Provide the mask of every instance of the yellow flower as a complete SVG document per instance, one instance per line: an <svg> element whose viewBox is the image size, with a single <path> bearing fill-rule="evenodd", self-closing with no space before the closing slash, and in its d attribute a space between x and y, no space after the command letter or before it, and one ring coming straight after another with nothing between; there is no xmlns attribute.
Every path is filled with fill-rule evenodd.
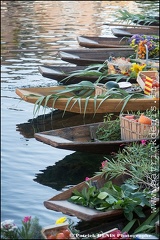
<svg viewBox="0 0 160 240"><path fill-rule="evenodd" d="M133 63L131 68L131 72L132 71L136 73L136 76L140 70L141 71L145 68L146 64L140 65L136 63Z"/></svg>
<svg viewBox="0 0 160 240"><path fill-rule="evenodd" d="M56 222L56 224L60 224L65 222L67 219L66 217L63 217L59 218Z"/></svg>

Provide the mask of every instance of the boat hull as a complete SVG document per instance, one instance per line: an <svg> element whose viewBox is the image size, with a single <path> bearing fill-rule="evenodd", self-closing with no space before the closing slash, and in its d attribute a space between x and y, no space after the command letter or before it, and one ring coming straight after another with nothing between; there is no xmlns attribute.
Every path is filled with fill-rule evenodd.
<svg viewBox="0 0 160 240"><path fill-rule="evenodd" d="M67 106L67 103L69 98L74 96L68 93L68 97L66 93L66 98L58 98L55 102L53 98L48 100L46 106L50 108L62 110L77 113L83 114L87 114L108 113L113 112L118 113L116 112L121 112L124 102L122 99L107 99L102 102L102 98L97 98L96 102L96 106L93 98L88 99L87 106L86 105L86 98L81 98L80 100L81 104L81 108L76 98L72 98ZM24 101L34 104L35 104L37 100L41 97L46 96L53 93L55 90L57 91L65 88L62 86L53 86L55 87L50 87L30 88L26 88L16 89L16 94L21 97ZM141 110L141 111L153 108L153 107L159 109L159 99L150 98L146 98L142 99L138 98L140 99L130 99L126 105L123 111L125 112L128 111L136 111ZM45 101L44 101L40 104L45 107Z"/></svg>
<svg viewBox="0 0 160 240"><path fill-rule="evenodd" d="M131 48L96 48L92 49L60 49L58 53L61 59L62 60L70 63L75 64L79 66L87 66L93 64L98 64L98 63L102 64L110 57L129 57L135 54L135 51Z"/></svg>
<svg viewBox="0 0 160 240"><path fill-rule="evenodd" d="M79 36L78 35L77 40L80 46L88 48L130 48L129 42L128 45L126 40L122 40L122 38L116 38L102 37L86 36Z"/></svg>
<svg viewBox="0 0 160 240"><path fill-rule="evenodd" d="M125 140L109 141L101 141L97 139L97 135L96 132L98 128L103 126L105 122L97 122L99 123L94 123L69 127L53 130L36 133L34 135L35 139L39 141L49 145L56 148L69 150L81 152L86 152L100 154L110 154L113 152L117 152L122 149L127 145L133 142L141 142L141 140L131 140L123 141Z"/></svg>
<svg viewBox="0 0 160 240"><path fill-rule="evenodd" d="M139 28L133 27L135 28L131 28L127 27L129 28L111 28L111 30L114 36L119 37L131 37L135 34L139 34L143 35L141 34L148 35L159 35L159 27L157 30L157 28L141 27L143 28L137 27Z"/></svg>
<svg viewBox="0 0 160 240"><path fill-rule="evenodd" d="M68 66L39 66L39 71L42 75L43 76L47 78L53 79L57 81L61 84L65 85L78 83L84 80L84 76L78 76L68 77L70 76L72 71L76 71L83 70L87 67L85 66L74 66L76 67ZM92 76L85 76L85 80L87 80L93 82L93 83L97 81L98 77L94 76L90 75ZM100 80L99 83L105 83L108 81L110 81L110 79L106 77ZM129 82L134 83L136 83L136 79L135 78L131 78L129 81ZM119 81L119 82L124 81L126 81L127 76L126 78L125 75L123 79L122 77ZM116 80L117 78L117 76L116 75L114 79L112 76L112 80ZM65 79L66 78L68 79Z"/></svg>

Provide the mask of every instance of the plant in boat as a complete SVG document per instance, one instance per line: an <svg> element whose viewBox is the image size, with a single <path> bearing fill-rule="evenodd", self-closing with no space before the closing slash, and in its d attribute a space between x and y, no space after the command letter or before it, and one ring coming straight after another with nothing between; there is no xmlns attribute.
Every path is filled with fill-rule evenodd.
<svg viewBox="0 0 160 240"><path fill-rule="evenodd" d="M117 58L113 57L108 58L103 64L93 64L86 67L85 69L81 70L72 71L69 75L61 81L63 84L63 81L72 78L70 77L84 76L84 78L90 76L95 76L98 78L95 82L95 84L99 83L102 79L107 78L108 82L110 80L115 80L113 81L118 82L122 79L126 81L128 81L132 78L136 78L138 73L136 69L136 71L131 67L135 64L137 64L137 70L139 67L139 71L145 70L148 69L152 70L153 66L153 62L148 63L147 65L143 63L138 59L132 59L132 57L128 58L120 57Z"/></svg>
<svg viewBox="0 0 160 240"><path fill-rule="evenodd" d="M96 133L96 138L100 140L101 141L114 141L119 140L121 139L121 135L120 122L119 116L117 116L115 120L112 120L113 116L113 114L108 114L106 115L105 115L104 119L104 123L103 125L98 127Z"/></svg>
<svg viewBox="0 0 160 240"><path fill-rule="evenodd" d="M157 209L149 215L147 219L145 221L141 222L137 219L135 218L128 222L126 226L122 229L122 232L128 232L134 234L144 233L149 234L153 234L158 237L158 235L160 234L156 233L155 228L156 222L158 222L159 218L159 209L157 206Z"/></svg>
<svg viewBox="0 0 160 240"><path fill-rule="evenodd" d="M112 159L110 161L108 158L104 157L107 162L107 164L100 170L102 171L95 173L101 175L101 174L105 176L105 178L111 179L117 177L121 175L124 175L129 177L126 181L127 183L132 184L138 184L140 188L150 188L148 189L158 188L159 184L159 149L157 145L155 143L154 138L152 142L152 140L148 141L143 140L142 143L143 144L133 143L128 146L125 146L123 150L116 153ZM154 179L154 183L153 185L153 181Z"/></svg>
<svg viewBox="0 0 160 240"><path fill-rule="evenodd" d="M68 200L70 202L101 211L106 211L116 209L123 209L124 213L124 215L130 222L133 218L133 213L137 214L140 217L145 217L144 213L143 212L143 207L146 206L150 207L150 203L149 200L151 196L151 194L147 189L143 190L139 190L139 187L135 185L125 183L120 186L114 184L110 181L106 182L103 187L99 188L93 185L92 180L91 182L90 180L85 182L87 186L83 188L81 192L77 190L73 190L72 195Z"/></svg>
<svg viewBox="0 0 160 240"><path fill-rule="evenodd" d="M128 11L124 9L122 10L118 10L115 15L116 19L116 20L120 20L122 22L127 21L129 23L136 22L134 23L141 24L143 21L143 25L151 25L153 23L157 23L159 26L159 20L154 17L156 16L151 16L143 14L144 15L140 14L137 14L128 12Z"/></svg>
<svg viewBox="0 0 160 240"><path fill-rule="evenodd" d="M79 112L84 114L83 115L85 116L89 100L92 99L93 101L93 107L94 115L95 115L102 104L102 103L108 99L120 99L119 104L123 102L123 105L121 111L122 112L130 99L144 98L151 99L152 97L153 96L148 96L142 93L129 93L126 91L122 89L118 88L112 88L103 92L100 96L95 94L96 87L97 85L89 81L82 81L81 83L64 86L59 90L55 89L52 94L46 96L42 96L38 97L38 99L35 103L35 105L33 111L34 116L38 113L40 108L43 102L44 110L44 114L48 102L51 98L53 102L52 108L55 108L55 104L57 100L61 98L65 98L66 100L66 105L64 111L64 115L66 110L70 103L72 101L72 105L71 105L69 110L71 110L75 104L78 104L79 110ZM83 100L85 99L84 111L82 112L81 108L82 100ZM97 101L98 99L98 103L97 105Z"/></svg>
<svg viewBox="0 0 160 240"><path fill-rule="evenodd" d="M101 125L97 128L96 133L96 138L100 140L101 141L112 141L121 140L121 135L120 120L119 116L114 115L116 114L109 113L104 116L104 118L103 125ZM155 121L158 121L159 117L159 111L160 110L148 109L147 110L143 112L139 111L135 112L131 111L132 112L127 111L128 116L135 116L135 115L140 117L142 114L151 119ZM155 125L158 127L158 124Z"/></svg>

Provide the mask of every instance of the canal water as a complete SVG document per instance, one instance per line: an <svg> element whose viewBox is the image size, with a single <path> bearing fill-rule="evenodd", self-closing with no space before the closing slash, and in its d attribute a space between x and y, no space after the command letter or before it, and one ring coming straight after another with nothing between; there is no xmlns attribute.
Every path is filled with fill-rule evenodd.
<svg viewBox="0 0 160 240"><path fill-rule="evenodd" d="M49 130L67 125L73 119L74 125L76 122L73 115L68 115L67 120L63 119L57 110L53 110L55 117L54 121L51 117L51 109L48 109L44 118L43 113L43 109L41 109L38 115L33 120L33 105L23 101L17 96L15 92L16 88L49 86L56 85L56 81L42 77L38 70L38 66L45 65L70 65L59 58L58 51L62 48L79 48L76 38L79 35L112 36L111 30L109 26L102 24L115 20L115 14L118 9L126 9L132 13L146 13L151 14L156 13L158 1L1 1L1 36L2 40L1 45L1 175L1 221L8 219L13 219L17 225L21 224L21 220L26 216L38 217L41 225L46 226L54 223L60 217L64 216L62 213L49 210L44 207L43 202L51 198L70 186L77 184L85 179L85 177L92 177L94 172L98 171L104 156L91 154L87 154L64 150L59 150L35 140L34 133L40 131ZM77 224L80 220L75 217L70 217Z"/></svg>

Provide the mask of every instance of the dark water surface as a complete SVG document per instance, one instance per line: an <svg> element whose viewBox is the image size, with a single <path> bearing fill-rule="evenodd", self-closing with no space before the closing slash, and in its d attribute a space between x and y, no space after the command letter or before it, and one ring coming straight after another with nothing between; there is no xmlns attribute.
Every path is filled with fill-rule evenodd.
<svg viewBox="0 0 160 240"><path fill-rule="evenodd" d="M111 21L115 19L113 15L117 9L124 8L131 12L151 12L151 9L157 9L156 1L144 1L149 3L142 5L143 1L1 1L1 34L2 38L1 49L1 70L2 74L1 81L1 154L2 158L1 171L2 175L1 180L2 189L1 210L1 220L14 219L17 224L20 224L21 220L26 215L38 217L42 226L53 224L63 214L49 210L44 207L43 202L57 194L64 188L81 182L87 176L91 177L93 173L99 169L100 163L104 160L102 155L84 154L71 151L59 150L39 142L34 137L34 132L53 129L57 127L57 123L61 123L62 119L57 117L55 121L51 121L50 114L51 110L48 108L48 116L43 120L43 111L39 111L39 116L32 121L33 115L33 105L23 101L15 94L15 88L28 87L50 86L58 83L55 81L42 77L38 70L38 66L45 64L51 65L68 64L68 63L61 61L58 55L58 50L65 47L74 48L79 47L76 38L79 35L112 36L110 28L102 23ZM64 126L68 123L71 116L61 125ZM80 221L75 217L71 217L76 222Z"/></svg>

